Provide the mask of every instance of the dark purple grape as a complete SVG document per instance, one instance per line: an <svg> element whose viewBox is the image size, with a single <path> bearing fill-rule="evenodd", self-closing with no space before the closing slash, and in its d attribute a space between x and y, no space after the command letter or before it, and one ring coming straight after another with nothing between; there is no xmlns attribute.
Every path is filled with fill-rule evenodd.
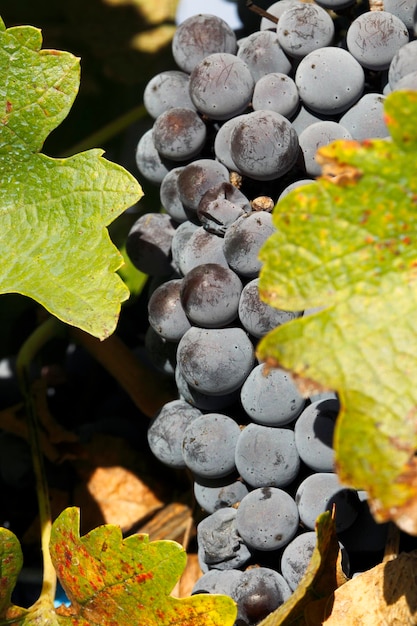
<svg viewBox="0 0 417 626"><path fill-rule="evenodd" d="M136 164L140 173L150 182L158 186L170 170L173 165L164 160L159 153L155 145L153 137L153 129L150 129L144 133L137 144L135 155Z"/></svg>
<svg viewBox="0 0 417 626"><path fill-rule="evenodd" d="M302 0L279 0L266 8L268 13L275 17L279 19L284 12L296 4L301 4ZM271 30L275 32L277 26L277 22L272 21L266 17L262 17L260 24L259 30Z"/></svg>
<svg viewBox="0 0 417 626"><path fill-rule="evenodd" d="M202 198L198 206L197 215L204 228L210 232L219 236L224 236L227 229L237 218L245 214L249 214L252 209L249 201L246 196L230 183L225 182L209 189Z"/></svg>
<svg viewBox="0 0 417 626"><path fill-rule="evenodd" d="M191 325L187 317L181 302L180 295L182 283L182 279L174 279L165 282L154 291L148 301L148 316L149 322L156 332L162 337L168 341L178 342Z"/></svg>
<svg viewBox="0 0 417 626"><path fill-rule="evenodd" d="M182 446L182 451L185 464L196 476L211 479L222 478L231 474L235 469L235 452L236 444L240 434L240 427L231 417L218 413L206 413L189 424L185 431Z"/></svg>
<svg viewBox="0 0 417 626"><path fill-rule="evenodd" d="M295 498L299 512L300 518L304 526L311 530L315 529L316 520L319 515L327 510L331 511L335 507L335 516L336 531L341 532L350 527L354 522L358 514L360 502L356 491L346 487L340 482L336 473L328 472L327 473L319 472L310 475L301 482L297 490Z"/></svg>
<svg viewBox="0 0 417 626"><path fill-rule="evenodd" d="M197 503L208 513L212 513L220 508L229 507L239 502L248 493L248 489L243 481L227 477L219 484L219 480L213 481L213 485L205 484L200 484L202 483L194 480L194 493Z"/></svg>
<svg viewBox="0 0 417 626"><path fill-rule="evenodd" d="M272 551L287 545L296 534L299 523L299 517L296 503L286 491L275 487L261 487L249 492L241 501L237 510L236 523L238 533L249 547L262 551Z"/></svg>
<svg viewBox="0 0 417 626"><path fill-rule="evenodd" d="M334 399L329 399L325 400L318 400L308 405L299 416L294 427L295 438L295 442L299 454L304 463L311 469L317 472L334 472L334 461L333 438L336 420L340 407L339 401Z"/></svg>
<svg viewBox="0 0 417 626"><path fill-rule="evenodd" d="M197 536L202 567L205 565L212 569L228 570L243 566L251 558L251 553L247 546L239 535L236 528L236 509L231 507L225 507L219 509L201 521L197 527Z"/></svg>
<svg viewBox="0 0 417 626"><path fill-rule="evenodd" d="M190 76L190 97L198 111L212 119L219 120L227 120L245 111L250 103L255 82L249 68L245 62L235 55L226 53L214 53L202 60L193 70Z"/></svg>
<svg viewBox="0 0 417 626"><path fill-rule="evenodd" d="M239 303L239 319L246 330L253 336L257 338L261 338L268 332L285 322L301 316L302 312L287 311L273 307L269 305L260 299L259 290L259 279L255 278L246 284L242 291Z"/></svg>
<svg viewBox="0 0 417 626"><path fill-rule="evenodd" d="M254 567L244 571L231 588L231 594L237 603L238 607L238 624L243 622L248 626L254 626L283 604L291 596L291 590L283 576L273 569L265 567Z"/></svg>
<svg viewBox="0 0 417 626"><path fill-rule="evenodd" d="M254 110L272 110L282 115L287 118L291 118L295 114L299 107L299 97L298 90L293 79L283 73L275 72L262 77L256 82L252 100L252 105Z"/></svg>
<svg viewBox="0 0 417 626"><path fill-rule="evenodd" d="M238 389L232 392L216 396L204 394L188 384L181 372L180 367L175 367L175 382L178 390L179 396L185 400L190 404L203 411L216 412L224 409L236 403L239 399L240 390Z"/></svg>
<svg viewBox="0 0 417 626"><path fill-rule="evenodd" d="M339 124L347 129L353 139L360 141L371 138L383 138L388 136L389 134L384 117L384 105L385 97L377 93L367 93L340 118Z"/></svg>
<svg viewBox="0 0 417 626"><path fill-rule="evenodd" d="M401 20L411 33L413 29L413 13L416 9L416 3L412 0L384 0L384 10L394 15Z"/></svg>
<svg viewBox="0 0 417 626"><path fill-rule="evenodd" d="M321 147L327 145L337 139L343 139L348 140L353 138L347 129L339 123L329 120L314 123L308 126L299 136L299 142L303 157L303 164L307 175L314 176L319 176L322 170L321 165L317 162L316 157L317 150Z"/></svg>
<svg viewBox="0 0 417 626"><path fill-rule="evenodd" d="M147 213L138 218L129 231L126 241L126 251L131 261L135 267L146 274L150 274L156 276L163 276L172 273L173 269L171 253L171 243L175 230L175 226L169 215L158 213Z"/></svg>
<svg viewBox="0 0 417 626"><path fill-rule="evenodd" d="M186 161L198 155L204 146L206 138L206 126L194 109L175 107L167 110L159 115L155 121L153 127L153 141L156 148L161 157L173 161Z"/></svg>
<svg viewBox="0 0 417 626"><path fill-rule="evenodd" d="M348 28L346 39L348 49L351 54L363 67L376 71L388 69L393 58L400 48L409 42L409 34L406 26L399 18L387 11L367 11L355 19Z"/></svg>
<svg viewBox="0 0 417 626"><path fill-rule="evenodd" d="M183 253L185 245L195 231L199 229L199 226L187 220L186 220L176 228L172 240L171 246L172 260L173 264L178 272L183 273L181 269L183 262Z"/></svg>
<svg viewBox="0 0 417 626"><path fill-rule="evenodd" d="M179 343L177 353L177 362L182 374L190 386L208 395L224 395L239 389L252 369L255 361L254 349L250 340L242 329L237 327L218 329L206 329L191 327L183 336Z"/></svg>
<svg viewBox="0 0 417 626"><path fill-rule="evenodd" d="M184 166L179 166L181 167L174 168L168 172L162 181L160 187L160 195L161 205L174 221L180 224L186 222L188 218L181 201L178 188L178 177Z"/></svg>
<svg viewBox="0 0 417 626"><path fill-rule="evenodd" d="M229 182L229 173L226 167L214 159L199 159L185 166L178 178L178 189L181 200L185 208L196 212L201 199L207 190L223 182Z"/></svg>
<svg viewBox="0 0 417 626"><path fill-rule="evenodd" d="M273 180L287 173L296 162L299 152L298 138L296 133L288 119L278 113L268 110L259 110L248 114L235 125L231 134L231 157L236 164L240 173L256 180Z"/></svg>
<svg viewBox="0 0 417 626"><path fill-rule="evenodd" d="M232 597L231 592L232 588L239 579L242 573L241 571L232 569L220 570L212 569L199 578L192 589L191 596L200 593L212 593L226 595Z"/></svg>
<svg viewBox="0 0 417 626"><path fill-rule="evenodd" d="M206 328L219 328L231 323L237 316L239 301L242 288L242 283L237 274L230 269L216 263L208 263L197 266L187 273L181 282L180 297L183 310L193 324Z"/></svg>
<svg viewBox="0 0 417 626"><path fill-rule="evenodd" d="M149 326L145 334L144 346L147 358L149 359L151 365L155 367L159 371L168 376L174 376L176 365L176 352L177 344L172 342L168 342L164 339Z"/></svg>
<svg viewBox="0 0 417 626"><path fill-rule="evenodd" d="M394 90L408 90L417 91L417 70L414 71L407 74L401 78L397 82Z"/></svg>
<svg viewBox="0 0 417 626"><path fill-rule="evenodd" d="M417 71L417 40L413 40L402 46L395 54L391 61L388 71L388 78L391 89L396 89L398 81L412 71Z"/></svg>
<svg viewBox="0 0 417 626"><path fill-rule="evenodd" d="M281 46L276 33L269 30L264 30L255 32L246 37L238 48L237 56L247 64L255 82L265 75L277 72L285 74L289 74L292 68L291 63Z"/></svg>
<svg viewBox="0 0 417 626"><path fill-rule="evenodd" d="M242 115L236 116L224 122L217 132L214 142L214 150L216 159L232 172L239 172L238 168L234 162L231 155L231 147L230 145L231 135L234 128L246 114Z"/></svg>
<svg viewBox="0 0 417 626"><path fill-rule="evenodd" d="M162 113L168 109L175 107L184 107L193 109L194 106L189 95L189 75L184 72L176 70L168 70L155 75L147 84L144 90L143 99L146 110L155 119Z"/></svg>
<svg viewBox="0 0 417 626"><path fill-rule="evenodd" d="M262 264L258 256L260 249L265 242L275 231L271 214L264 211L256 211L247 216L243 216L237 219L227 230L224 239L223 249L226 260L232 269L239 275L248 278L255 278L259 272Z"/></svg>
<svg viewBox="0 0 417 626"><path fill-rule="evenodd" d="M206 57L213 53L223 52L234 54L237 47L236 36L234 32L224 20L214 15L208 14L197 14L186 19L176 29L172 42L172 51L174 59L180 69L187 73L191 73L195 66Z"/></svg>
<svg viewBox="0 0 417 626"><path fill-rule="evenodd" d="M259 364L250 372L241 389L241 400L243 408L252 421L262 425L277 427L285 425L297 418L305 405L305 400L300 394L290 373L280 368L266 368L264 364Z"/></svg>
<svg viewBox="0 0 417 626"><path fill-rule="evenodd" d="M183 275L187 275L192 270L200 265L208 263L214 263L222 266L226 268L229 266L223 248L223 239L209 232L202 226L196 229L191 235L178 255L178 268Z"/></svg>
<svg viewBox="0 0 417 626"><path fill-rule="evenodd" d="M294 5L283 12L277 25L277 38L283 50L292 57L299 59L314 50L320 48L330 45L333 39L334 33L334 24L332 18L326 10L317 5L308 3L301 3Z"/></svg>
<svg viewBox="0 0 417 626"><path fill-rule="evenodd" d="M299 91L300 97L306 107L321 115L335 115L344 112L358 100L362 95L365 83L365 75L362 67L356 59L345 49L329 46L312 51L301 60L297 68L295 76L295 82Z"/></svg>
<svg viewBox="0 0 417 626"><path fill-rule="evenodd" d="M282 488L293 482L299 473L300 465L300 458L295 445L294 434L290 428L279 428L250 423L241 430L235 449L235 462L237 470L242 479L251 487L255 488L268 486ZM279 403L278 397L275 403Z"/></svg>
<svg viewBox="0 0 417 626"><path fill-rule="evenodd" d="M186 466L183 458L182 449L184 434L188 425L202 415L200 410L191 406L183 400L174 400L165 404L158 412L151 422L147 435L150 448L155 456L163 463L173 468L178 469L185 468Z"/></svg>

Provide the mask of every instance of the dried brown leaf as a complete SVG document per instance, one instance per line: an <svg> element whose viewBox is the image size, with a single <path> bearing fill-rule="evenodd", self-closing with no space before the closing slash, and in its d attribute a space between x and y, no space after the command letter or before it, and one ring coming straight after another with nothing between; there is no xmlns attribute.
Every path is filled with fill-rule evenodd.
<svg viewBox="0 0 417 626"><path fill-rule="evenodd" d="M417 550L409 553L402 553L395 559L379 565L355 577L334 592L329 601L333 604L330 616L324 621L323 626L414 626L417 622Z"/></svg>

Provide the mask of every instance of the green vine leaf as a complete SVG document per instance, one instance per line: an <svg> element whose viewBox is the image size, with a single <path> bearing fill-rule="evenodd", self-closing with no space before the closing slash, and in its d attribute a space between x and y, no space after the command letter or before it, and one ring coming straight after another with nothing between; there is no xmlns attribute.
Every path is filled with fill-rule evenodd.
<svg viewBox="0 0 417 626"><path fill-rule="evenodd" d="M17 624L24 626L36 626L43 623L52 626L129 626L136 624L142 626L234 626L237 613L236 603L230 597L212 594L202 594L180 599L169 595L184 571L187 555L181 545L173 541L163 540L150 542L148 535L135 534L124 539L120 527L113 525L102 525L80 537L80 514L76 506L64 510L53 524L50 545L51 558L61 583L71 603L54 608L48 596L44 594L27 610L12 604L11 595L22 565L22 554L19 542L13 533L4 528L0 528L0 625Z"/></svg>
<svg viewBox="0 0 417 626"><path fill-rule="evenodd" d="M406 532L417 534L417 464L415 454L417 447L417 334L414 321L417 310L417 225L415 218L417 203L417 179L416 172L417 136L415 125L417 114L417 92L394 92L386 98L386 120L393 140L338 141L319 150L318 157L323 165L323 176L313 183L292 192L274 209L274 221L277 231L260 251L263 264L260 279L260 295L273 306L296 310L320 307L324 309L276 328L259 343L259 357L292 370L307 394L319 387L337 390L341 401L334 442L337 470L342 481L353 487L368 490L375 517L380 521L394 520Z"/></svg>
<svg viewBox="0 0 417 626"><path fill-rule="evenodd" d="M50 547L52 559L61 583L71 601L71 607L63 609L59 622L64 625L91 626L130 626L135 623L144 626L233 626L237 612L235 603L226 596L202 594L179 600L169 595L185 568L186 554L183 548L174 541L160 541L150 542L147 535L132 535L123 540L120 528L112 525L102 525L80 538L79 531L79 511L74 507L65 510L53 524Z"/></svg>
<svg viewBox="0 0 417 626"><path fill-rule="evenodd" d="M0 18L0 238L2 249L2 266L0 272L0 293L16 292L31 297L62 321L79 327L97 337L104 338L112 333L117 323L121 304L128 296L128 290L116 272L123 262L122 257L111 241L106 227L127 208L140 199L142 192L137 180L120 166L103 159L103 150L94 149L65 159L55 159L40 153L45 140L67 115L78 91L79 81L79 60L69 53L53 50L41 50L42 38L39 30L27 25L7 29Z"/></svg>
<svg viewBox="0 0 417 626"><path fill-rule="evenodd" d="M11 596L23 564L23 557L20 543L14 534L6 528L0 528L0 623L4 623L4 620L25 616L26 610L11 605Z"/></svg>

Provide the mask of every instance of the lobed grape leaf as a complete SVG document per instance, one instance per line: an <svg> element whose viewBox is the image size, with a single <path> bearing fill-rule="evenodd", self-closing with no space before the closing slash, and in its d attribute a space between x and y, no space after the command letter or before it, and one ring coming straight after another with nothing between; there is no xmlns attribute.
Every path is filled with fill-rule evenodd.
<svg viewBox="0 0 417 626"><path fill-rule="evenodd" d="M28 610L11 604L11 595L22 565L22 552L17 538L8 529L0 529L0 624L19 624L26 626L45 624L52 626L128 626L134 624L146 626L233 626L237 615L237 606L230 597L212 594L202 594L180 599L169 595L181 576L186 564L187 556L182 546L174 541L164 540L150 542L148 535L135 534L123 539L120 527L110 524L97 527L80 538L80 510L73 506L64 510L52 525L50 548L51 558L61 583L71 603L53 608L47 595L43 594Z"/></svg>
<svg viewBox="0 0 417 626"><path fill-rule="evenodd" d="M1 527L0 530L0 624L3 620L15 617L20 617L25 614L25 610L18 607L11 607L11 596L23 564L23 556L20 544L17 538L12 532L5 528Z"/></svg>
<svg viewBox="0 0 417 626"><path fill-rule="evenodd" d="M316 157L323 163L323 176L313 183L295 190L274 208L274 221L277 231L261 250L262 268L260 278L260 296L275 307L298 310L320 307L314 314L297 319L274 330L261 341L258 347L258 357L292 370L307 394L316 387L335 389L339 393L341 406L334 437L336 468L342 481L350 486L368 491L373 512L378 521L394 520L406 532L417 534L417 388L417 333L414 322L417 311L417 223L415 219L417 204L417 135L415 121L417 114L417 92L399 92L387 96L385 110L391 140L337 141L321 149Z"/></svg>
<svg viewBox="0 0 417 626"><path fill-rule="evenodd" d="M0 271L0 293L15 292L31 297L64 322L77 326L102 339L112 333L116 325L122 301L128 297L128 290L116 272L123 262L122 257L111 241L106 227L127 208L140 199L142 192L137 180L120 166L103 159L103 150L94 149L65 159L55 159L40 153L45 140L67 115L75 98L79 84L79 60L70 53L53 50L41 50L42 38L39 30L28 25L6 29L0 17L0 225L2 252L2 267Z"/></svg>
<svg viewBox="0 0 417 626"><path fill-rule="evenodd" d="M150 542L148 536L136 534L123 539L120 528L112 525L102 525L80 538L79 531L79 510L74 507L65 510L53 524L50 549L52 559L61 583L71 602L70 608L56 609L60 616L59 623L63 625L92 626L130 626L135 623L145 626L233 626L237 612L234 601L225 596L202 594L181 599L175 598L169 595L184 570L187 556L184 550L177 542L165 540Z"/></svg>

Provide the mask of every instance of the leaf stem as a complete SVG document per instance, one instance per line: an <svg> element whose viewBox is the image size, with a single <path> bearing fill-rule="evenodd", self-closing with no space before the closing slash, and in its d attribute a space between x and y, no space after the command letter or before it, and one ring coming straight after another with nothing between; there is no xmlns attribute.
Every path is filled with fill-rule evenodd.
<svg viewBox="0 0 417 626"><path fill-rule="evenodd" d="M252 0L247 0L246 5L247 8L260 16L268 19L274 23L277 24L279 20L276 16L258 6L258 5L254 4Z"/></svg>
<svg viewBox="0 0 417 626"><path fill-rule="evenodd" d="M22 394L24 399L28 421L29 442L31 448L32 460L36 482L41 532L41 545L43 561L43 582L40 598L49 599L53 605L56 589L56 573L50 557L49 546L52 523L48 487L42 453L36 405L31 390L30 365L41 348L63 328L56 318L50 317L39 326L35 330L22 346L17 356L16 368Z"/></svg>
<svg viewBox="0 0 417 626"><path fill-rule="evenodd" d="M148 114L143 104L133 108L90 135L72 146L59 156L63 157L67 157L87 150L98 146L102 146L114 137L123 131L135 122L143 118Z"/></svg>

